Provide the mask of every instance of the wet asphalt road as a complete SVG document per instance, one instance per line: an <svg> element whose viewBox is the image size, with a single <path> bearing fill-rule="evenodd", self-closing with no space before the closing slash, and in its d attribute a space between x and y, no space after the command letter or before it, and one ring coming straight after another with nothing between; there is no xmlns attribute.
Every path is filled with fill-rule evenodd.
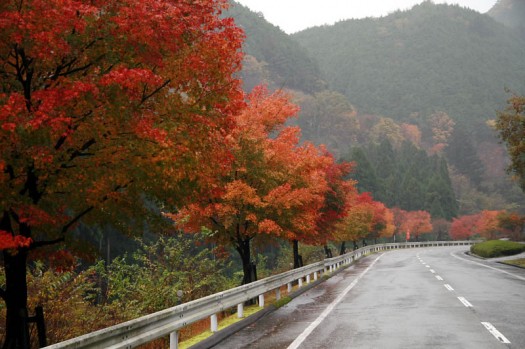
<svg viewBox="0 0 525 349"><path fill-rule="evenodd" d="M525 348L525 270L478 259L465 255L466 247L441 247L435 248L400 250L368 256L274 312L222 342L214 348L346 348Z"/></svg>

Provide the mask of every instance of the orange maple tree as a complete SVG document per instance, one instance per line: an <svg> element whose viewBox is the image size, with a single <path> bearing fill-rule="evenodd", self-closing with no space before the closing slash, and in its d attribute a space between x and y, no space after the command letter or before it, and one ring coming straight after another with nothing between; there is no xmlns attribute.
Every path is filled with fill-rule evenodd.
<svg viewBox="0 0 525 349"><path fill-rule="evenodd" d="M456 240L463 239L467 239L474 235L479 235L487 239L494 239L500 237L500 235L510 234L510 232L506 231L506 227L501 218L506 216L506 211L495 211L485 210L476 214L463 216L453 219L451 226L450 233L451 237Z"/></svg>
<svg viewBox="0 0 525 349"><path fill-rule="evenodd" d="M510 237L514 240L518 240L523 237L524 230L525 224L525 216L519 214L515 212L509 212L503 211L498 214L497 218L499 227Z"/></svg>
<svg viewBox="0 0 525 349"><path fill-rule="evenodd" d="M492 240L500 237L503 229L500 228L498 217L501 213L501 211L489 210L484 210L478 214L478 218L474 228L480 235L488 239Z"/></svg>
<svg viewBox="0 0 525 349"><path fill-rule="evenodd" d="M392 211L394 215L394 224L396 228L396 234L404 234L403 239L406 235L407 240L412 239L419 241L419 237L421 234L428 233L432 232L432 228L433 230L431 215L426 211L418 210L420 211L405 211L396 207Z"/></svg>
<svg viewBox="0 0 525 349"><path fill-rule="evenodd" d="M354 245L354 248L357 248L357 241L365 239L374 229L375 203L369 193L365 193L359 194L350 192L347 198L348 203L348 207L344 217L337 225L336 229L332 232L333 240L341 243L340 254L346 253L346 241L352 241Z"/></svg>
<svg viewBox="0 0 525 349"><path fill-rule="evenodd" d="M219 177L218 182L191 204L187 205L176 213L166 215L173 219L176 225L188 232L198 233L203 226L212 231L211 239L224 246L232 246L240 255L243 266L243 284L254 281L251 245L255 242L262 242L277 238L307 241L316 240L321 232L317 231L316 224L319 213L324 204L325 193L328 189L327 169L333 166L333 158L324 151L308 143L299 145L299 130L294 127L284 127L286 120L297 113L298 108L289 101L289 97L281 91L270 93L263 87L257 87L248 95L246 108L236 116L237 127L227 139L232 149L233 159L228 173Z"/></svg>
<svg viewBox="0 0 525 349"><path fill-rule="evenodd" d="M480 215L477 214L475 215L465 215L457 218L453 218L450 229L449 233L452 239L457 240L465 240L469 238L476 233L475 228Z"/></svg>
<svg viewBox="0 0 525 349"><path fill-rule="evenodd" d="M431 215L426 211L408 211L405 216L402 228L405 232L409 232L410 236L415 238L414 239L419 242L419 236L422 234L431 232L433 228L431 221Z"/></svg>
<svg viewBox="0 0 525 349"><path fill-rule="evenodd" d="M230 156L222 141L233 125L231 115L243 104L242 93L234 73L240 69L242 32L231 20L220 15L227 6L227 0L153 0L5 0L0 3L0 184L0 242L6 274L6 287L0 291L7 308L6 332L4 348L25 347L24 336L27 328L20 314L27 311L26 263L29 251L43 246L64 242L67 234L81 219L113 221L119 215L126 216L125 208L143 209L144 198L158 199L168 193L171 200L165 204L179 204L196 184L207 181L211 173L229 161Z"/></svg>

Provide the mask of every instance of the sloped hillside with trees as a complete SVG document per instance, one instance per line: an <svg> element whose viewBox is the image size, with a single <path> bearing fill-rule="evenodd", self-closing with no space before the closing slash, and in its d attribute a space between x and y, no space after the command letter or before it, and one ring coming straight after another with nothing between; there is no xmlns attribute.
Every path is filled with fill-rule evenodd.
<svg viewBox="0 0 525 349"><path fill-rule="evenodd" d="M399 11L386 17L343 21L331 26L316 27L298 33L292 36L317 58L324 77L333 89L342 93L361 111L388 116L398 120L405 120L415 113L425 115L438 111L446 112L454 119L477 129L486 120L494 117L494 111L504 106L507 95L504 89L523 90L525 86L525 43L511 30L486 15L457 6L440 5L427 1L407 11Z"/></svg>

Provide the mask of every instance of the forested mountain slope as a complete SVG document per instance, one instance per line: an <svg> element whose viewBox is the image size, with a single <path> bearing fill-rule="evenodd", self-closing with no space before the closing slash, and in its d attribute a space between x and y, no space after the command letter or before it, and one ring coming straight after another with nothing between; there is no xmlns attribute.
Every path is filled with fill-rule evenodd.
<svg viewBox="0 0 525 349"><path fill-rule="evenodd" d="M505 151L498 143L495 132L485 122L496 117L496 111L504 108L508 96L505 87L519 91L525 86L525 46L515 32L485 15L456 6L436 5L428 1L408 11L394 13L384 18L343 21L335 25L313 28L291 36L265 20L263 14L253 12L234 2L228 12L245 31L246 41L243 48L246 54L242 74L246 91L263 81L273 89L283 88L290 91L301 108L296 124L301 127L303 139L324 145L339 157L353 160L352 149L363 148L368 155L387 138L397 152L405 140L428 153L446 157L456 197L461 204L459 212L468 213L489 208L516 207L516 202L524 202L523 195L505 174ZM386 186L380 185L372 192L376 198L383 197ZM443 180L442 194L450 198L450 182ZM416 173L412 177L420 183L427 181ZM427 201L421 208L429 209ZM450 217L451 211L440 216Z"/></svg>
<svg viewBox="0 0 525 349"><path fill-rule="evenodd" d="M444 111L457 121L461 121L476 127L480 122L494 117L494 111L502 108L508 96L504 89L519 91L525 90L525 44L515 32L498 23L490 17L459 6L440 5L427 1L407 11L394 13L386 17L343 21L331 26L316 27L298 33L292 36L316 57L324 76L332 88L346 95L360 111L388 116L398 120L407 119L415 113L426 115L436 111Z"/></svg>
<svg viewBox="0 0 525 349"><path fill-rule="evenodd" d="M326 87L320 77L320 73L317 62L310 57L306 49L277 27L266 21L261 13L254 13L244 6L233 1L227 15L234 17L236 22L247 34L243 47L246 57L243 69L243 79L246 85L246 89L250 90L253 86L264 81L273 85L277 88L295 89L310 92L317 91Z"/></svg>
<svg viewBox="0 0 525 349"><path fill-rule="evenodd" d="M522 36L522 38L525 38L525 1L521 0L498 0L498 2L492 7L488 13L493 18L509 27L513 28L518 30Z"/></svg>

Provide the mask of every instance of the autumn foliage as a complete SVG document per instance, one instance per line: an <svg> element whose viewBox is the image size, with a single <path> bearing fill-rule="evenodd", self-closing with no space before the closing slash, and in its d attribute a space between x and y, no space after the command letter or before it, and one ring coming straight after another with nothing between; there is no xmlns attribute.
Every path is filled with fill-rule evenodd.
<svg viewBox="0 0 525 349"><path fill-rule="evenodd" d="M242 32L231 19L219 15L228 5L226 0L206 0L202 1L170 0L145 1L139 0L108 1L62 0L7 0L0 3L0 184L0 246L3 250L6 273L6 287L0 293L7 306L7 331L5 348L24 346L21 336L19 310L26 308L27 288L25 278L28 252L43 246L64 242L68 233L81 221L91 224L102 222L125 223L131 217L145 217L153 212L144 208L144 199L157 200L169 192L171 199L163 205L179 205L199 183L204 182L231 157L222 140L233 126L232 114L244 103L236 73L240 69Z"/></svg>
<svg viewBox="0 0 525 349"><path fill-rule="evenodd" d="M314 245L390 237L396 232L409 232L414 239L432 230L429 212L390 209L367 193L358 193L355 181L347 179L354 164L338 162L325 147L301 141L300 129L286 125L300 111L287 93L258 86L245 95L237 77L241 67L243 31L230 18L223 16L228 0L7 0L0 2L0 206L0 241L6 281L0 295L6 305L5 349L22 347L27 326L20 312L28 309L27 263L32 257L44 259L51 279L69 276L76 262L75 252L88 250L82 236L69 234L81 223L90 226L111 224L130 234L126 224L137 230L137 226L176 227L187 233L205 233L207 239L217 244L217 250L235 249L241 258L245 284L254 280L252 246L284 241ZM373 139L389 138L398 148L406 138L418 145L422 134L416 125L397 126L391 119L382 119L370 132ZM518 232L521 220L513 216L504 216L488 210L471 221L479 233L494 237L500 227ZM432 119L434 142L445 145L454 125L441 113ZM336 110L341 123L355 125L355 113L349 104L332 105L325 110ZM452 223L455 237L472 236L465 220ZM327 101L341 101L340 96L327 94L321 97ZM115 293L136 292L132 287L123 287ZM165 303L143 311L155 311ZM83 296L74 293L73 301Z"/></svg>
<svg viewBox="0 0 525 349"><path fill-rule="evenodd" d="M394 224L396 228L396 232L402 236L402 239L419 241L420 234L430 233L433 229L431 216L428 212L419 210L420 211L407 211L397 208L393 208L394 220Z"/></svg>
<svg viewBox="0 0 525 349"><path fill-rule="evenodd" d="M450 236L456 240L467 239L473 236L478 236L490 240L505 237L507 238L518 239L522 238L521 234L525 221L524 217L512 212L500 211L492 211L486 210L476 214L463 216L453 219L450 230Z"/></svg>
<svg viewBox="0 0 525 349"><path fill-rule="evenodd" d="M380 202L374 201L369 193L364 193L358 194L355 192L350 192L347 198L347 209L344 213L343 219L339 220L332 234L332 240L340 242L353 241L355 246L358 241L368 239L376 240L381 237L388 237L392 235L394 231L393 213ZM342 245L341 252L344 252L344 245Z"/></svg>
<svg viewBox="0 0 525 349"><path fill-rule="evenodd" d="M326 241L326 231L320 228L328 225L344 202L338 203L339 192L349 190L341 180L346 170L335 163L333 157L324 150L309 143L299 144L299 128L285 127L284 123L299 110L289 100L288 96L280 91L271 94L263 87L257 87L247 97L247 104L235 118L237 127L227 139L234 157L228 172L218 177L216 183L195 201L173 214L167 214L181 228L189 232L199 232L204 225L214 232L212 239L221 244L234 247L239 253L243 262L244 284L253 281L251 274L251 244L277 239L297 240L314 244Z"/></svg>

